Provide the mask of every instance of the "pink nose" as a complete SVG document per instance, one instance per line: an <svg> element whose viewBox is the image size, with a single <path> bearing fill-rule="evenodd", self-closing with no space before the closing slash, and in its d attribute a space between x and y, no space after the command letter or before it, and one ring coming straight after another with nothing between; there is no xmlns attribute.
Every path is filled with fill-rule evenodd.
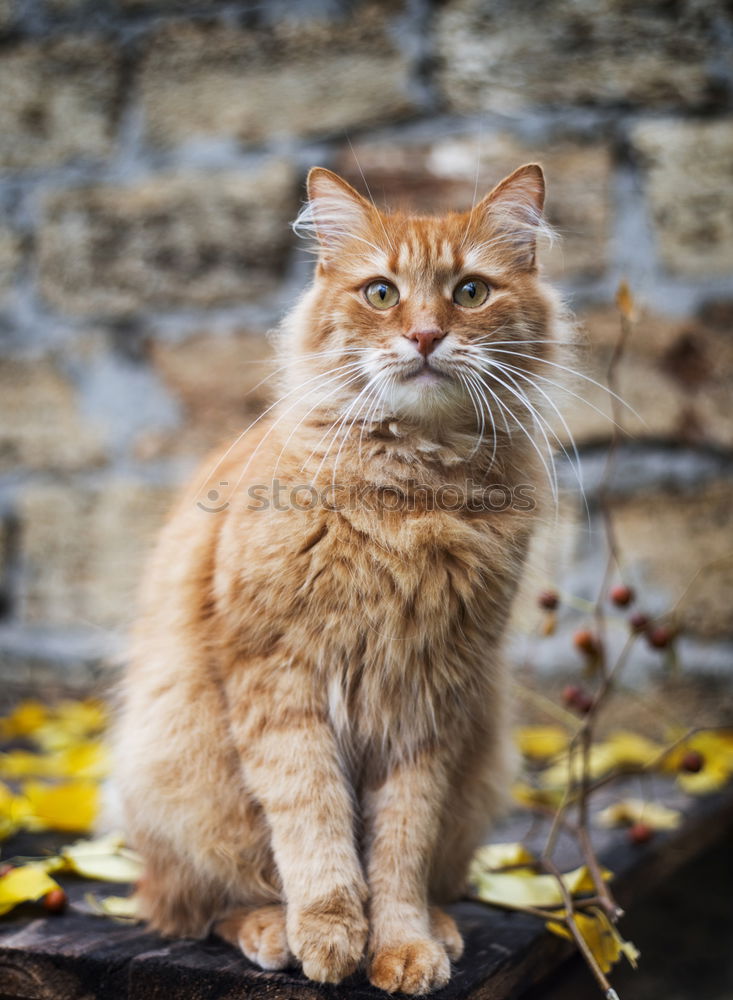
<svg viewBox="0 0 733 1000"><path fill-rule="evenodd" d="M434 327L433 329L412 331L406 334L407 339L415 341L417 349L426 359L433 351L438 342L445 337L445 332Z"/></svg>

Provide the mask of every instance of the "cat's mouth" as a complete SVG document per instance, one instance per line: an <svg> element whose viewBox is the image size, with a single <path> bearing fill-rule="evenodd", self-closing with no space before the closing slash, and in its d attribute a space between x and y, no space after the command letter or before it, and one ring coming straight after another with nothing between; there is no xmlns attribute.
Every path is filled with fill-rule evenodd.
<svg viewBox="0 0 733 1000"><path fill-rule="evenodd" d="M401 377L403 381L410 381L424 383L428 383L442 381L449 377L448 373L439 369L426 358L422 361L412 364L401 373Z"/></svg>

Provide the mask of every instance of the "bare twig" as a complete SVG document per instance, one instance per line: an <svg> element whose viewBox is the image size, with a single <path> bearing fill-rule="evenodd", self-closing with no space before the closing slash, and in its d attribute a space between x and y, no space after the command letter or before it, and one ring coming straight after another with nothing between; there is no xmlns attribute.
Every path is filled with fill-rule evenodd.
<svg viewBox="0 0 733 1000"><path fill-rule="evenodd" d="M565 915L564 922L572 936L575 943L582 955L604 994L608 996L612 988L586 941L579 929L575 917L575 907L574 902L559 870L552 860L544 859L543 864L547 872L555 877L564 903Z"/></svg>

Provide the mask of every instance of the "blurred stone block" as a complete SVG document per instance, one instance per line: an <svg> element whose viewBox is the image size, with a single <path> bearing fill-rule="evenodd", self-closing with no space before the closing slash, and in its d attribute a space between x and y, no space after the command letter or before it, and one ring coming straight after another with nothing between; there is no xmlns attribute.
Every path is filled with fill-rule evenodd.
<svg viewBox="0 0 733 1000"><path fill-rule="evenodd" d="M49 360L5 360L0 361L0 471L24 467L45 470L70 470L103 463L106 459L100 439L94 428L80 414L74 387Z"/></svg>
<svg viewBox="0 0 733 1000"><path fill-rule="evenodd" d="M720 303L717 309L711 307L702 317L680 320L649 314L642 316L629 339L617 372L619 394L631 409L620 405L620 423L633 440L646 440L733 449L733 304ZM605 389L608 366L619 334L619 317L614 309L590 311L581 317L585 330L577 356L571 362L582 374L601 382L598 386L583 378L572 379L566 383L570 390L585 399L585 403L568 392L558 392L556 398L560 409L578 446L590 446L608 442L612 436L611 397ZM558 369L545 372L549 379L562 382L564 377ZM558 434L567 441L567 434L558 426Z"/></svg>
<svg viewBox="0 0 733 1000"><path fill-rule="evenodd" d="M39 249L41 289L49 303L67 313L125 315L143 308L208 307L264 297L275 287L291 237L288 225L297 208L297 188L294 170L283 161L274 161L253 172L214 174L210 172L161 174L130 187L95 187L56 192L48 198Z"/></svg>
<svg viewBox="0 0 733 1000"><path fill-rule="evenodd" d="M10 27L14 22L17 12L17 0L0 0L0 30L4 30Z"/></svg>
<svg viewBox="0 0 733 1000"><path fill-rule="evenodd" d="M166 25L150 39L141 75L141 90L148 132L154 143L168 147L190 139L217 136L254 144L273 137L326 135L337 131L391 120L414 109L409 87L409 62L387 31L385 23L400 7L384 2L349 4L349 14L337 20L317 19L297 11L297 4L256 31L227 26L184 23Z"/></svg>
<svg viewBox="0 0 733 1000"><path fill-rule="evenodd" d="M28 486L20 498L18 516L21 526L21 556L23 572L19 618L25 623L42 622L54 625L125 627L134 617L135 599L143 564L171 501L171 492L164 487L115 478L94 488L66 483Z"/></svg>
<svg viewBox="0 0 733 1000"><path fill-rule="evenodd" d="M607 148L600 144L585 145L562 141L535 147L524 145L506 133L481 137L464 135L421 144L363 143L341 151L335 168L367 197L362 171L377 202L425 213L467 210L505 176L524 163L536 160L544 166L548 187L547 216L560 235L560 242L553 248L542 248L540 258L552 276L573 277L597 277L606 268L609 221L610 158Z"/></svg>
<svg viewBox="0 0 733 1000"><path fill-rule="evenodd" d="M664 264L671 272L693 278L733 274L733 118L710 122L654 121L638 125L632 132L633 144L643 163L659 251Z"/></svg>
<svg viewBox="0 0 733 1000"><path fill-rule="evenodd" d="M118 82L118 50L97 38L75 37L37 43L30 42L4 49L0 61L0 166L12 168L45 167L83 158L100 159L111 151Z"/></svg>
<svg viewBox="0 0 733 1000"><path fill-rule="evenodd" d="M641 580L649 592L639 591L639 602L642 607L651 593L664 595L670 608L681 598L679 620L684 630L709 638L733 637L730 597L733 586L733 482L721 481L706 484L693 491L676 493L671 491L654 490L614 501L614 523L621 552L632 579Z"/></svg>
<svg viewBox="0 0 733 1000"><path fill-rule="evenodd" d="M714 104L724 84L723 72L715 66L714 56L722 22L730 23L729 7L721 0L705 3L688 0L668 5L648 0L638 3L609 0L593 3L556 0L542 4L527 0L504 0L488 3L483 0L448 0L437 17L436 34L439 59L438 80L450 108L468 114L488 110L509 116L535 107L573 105L632 106L654 108L698 108Z"/></svg>
<svg viewBox="0 0 733 1000"><path fill-rule="evenodd" d="M225 335L202 332L179 343L156 342L151 345L151 359L153 367L173 396L183 405L184 425L173 432L148 436L139 442L137 450L138 457L145 459L176 455L202 458L212 448L230 443L241 434L277 395L277 363L272 360L272 347L263 334L246 331L238 331Z"/></svg>
<svg viewBox="0 0 733 1000"><path fill-rule="evenodd" d="M10 230L0 225L0 303L6 298L13 288L22 258L22 248L20 238Z"/></svg>

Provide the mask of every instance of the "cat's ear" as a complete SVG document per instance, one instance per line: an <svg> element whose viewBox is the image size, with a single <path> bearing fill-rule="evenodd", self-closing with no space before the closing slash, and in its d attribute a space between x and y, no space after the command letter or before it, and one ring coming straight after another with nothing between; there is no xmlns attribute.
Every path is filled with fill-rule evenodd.
<svg viewBox="0 0 733 1000"><path fill-rule="evenodd" d="M543 210L546 186L542 168L535 162L520 167L498 184L473 211L474 216L483 217L493 232L501 234L501 240L497 245L513 252L517 263L530 269L535 266L537 235L541 232L551 232L543 216Z"/></svg>
<svg viewBox="0 0 733 1000"><path fill-rule="evenodd" d="M315 236L318 240L321 262L326 263L340 251L347 242L365 231L374 212L374 207L343 179L328 169L315 167L310 170L307 180L308 201L292 226L298 235Z"/></svg>

